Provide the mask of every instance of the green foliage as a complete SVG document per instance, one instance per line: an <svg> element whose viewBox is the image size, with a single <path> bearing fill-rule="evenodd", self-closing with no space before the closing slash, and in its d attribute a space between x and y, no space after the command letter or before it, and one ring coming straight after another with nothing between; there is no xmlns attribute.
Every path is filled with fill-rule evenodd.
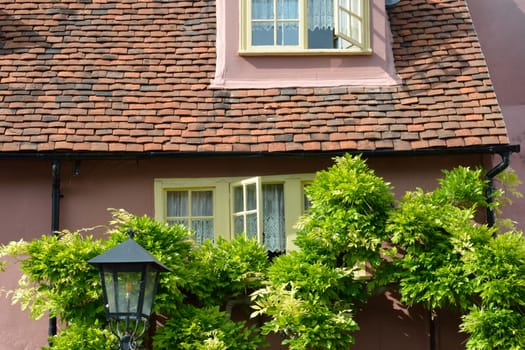
<svg viewBox="0 0 525 350"><path fill-rule="evenodd" d="M171 226L156 222L146 216L139 217L122 210L112 210L113 218L107 237L97 239L82 232L62 232L54 236L43 236L30 242L12 242L0 248L0 257L10 256L19 262L23 273L17 289L8 292L14 303L19 303L23 309L28 308L32 317L38 318L47 313L56 317L67 326L52 339L54 349L110 349L109 344L115 340L105 329L104 312L98 273L87 261L127 239L130 231L134 232L134 239L159 260L170 268L171 272L162 274L154 306L155 311L167 317L176 319L159 331L159 342L179 334L192 332L180 328L181 309L194 314L197 323L199 319L207 322L202 334L210 332L205 338L185 339L190 344L196 345L190 349L221 349L223 345L230 349L256 349L264 341L242 322L238 323L229 320L226 313L218 311L219 307L224 307L229 298L247 295L250 291L261 286L268 264L266 252L258 243L240 237L230 242L221 239L217 245L207 243L199 247L191 240L191 236L183 226ZM191 305L183 304L194 300L197 294L197 301ZM201 310L200 305L210 305Z"/></svg>
<svg viewBox="0 0 525 350"><path fill-rule="evenodd" d="M470 334L466 344L467 350L492 350L496 349L515 350L521 350L525 348L525 315L521 312L495 306L487 307L483 307L475 306L468 314L463 317L463 322L461 326L461 330Z"/></svg>
<svg viewBox="0 0 525 350"><path fill-rule="evenodd" d="M264 333L279 332L287 338L283 341L293 349L335 349L344 348L355 341L351 333L359 328L353 318L353 311L361 301L365 301L368 294L366 282L354 279L355 268L366 262L375 270L384 263L381 254L381 245L386 238L385 225L394 200L390 185L374 174L360 157L345 156L337 159L335 165L329 169L318 173L315 180L307 187L306 192L312 204L309 211L300 221L296 244L302 252L278 257L269 269L267 287L254 294L256 314L264 314L272 317L263 327Z"/></svg>
<svg viewBox="0 0 525 350"><path fill-rule="evenodd" d="M282 344L288 344L290 350L324 349L337 349L346 348L355 341L351 333L359 329L353 317L352 310L334 309L337 305L326 303L319 299L319 295L311 295L305 299L298 296L298 289L291 283L267 287L256 292L253 296L257 303L253 306L255 311L251 316L267 315L272 318L262 326L263 333L278 332L286 337Z"/></svg>
<svg viewBox="0 0 525 350"><path fill-rule="evenodd" d="M506 308L520 308L525 310L525 240L521 232L516 233L506 233L490 239L485 245L477 246L464 257L464 264L466 272L472 277L472 282L475 291L481 298L483 304L488 305L500 306Z"/></svg>
<svg viewBox="0 0 525 350"><path fill-rule="evenodd" d="M438 180L440 187L433 192L436 202L441 203L445 203L462 208L469 208L473 206L485 206L488 204L486 196L486 187L489 181L483 178L483 169L479 168L474 170L467 167L460 166L450 171L448 170L443 170L444 177ZM495 195L501 193L497 192Z"/></svg>
<svg viewBox="0 0 525 350"><path fill-rule="evenodd" d="M247 295L252 291L260 287L266 275L266 271L269 265L266 249L255 240L251 240L243 235L239 235L230 241L221 238L214 244L210 241L206 241L195 249L188 268L193 272L193 277L188 283L187 289L198 298L198 303L205 305L221 305L229 299Z"/></svg>
<svg viewBox="0 0 525 350"><path fill-rule="evenodd" d="M13 302L20 303L23 309L28 308L32 317L38 319L48 312L52 315L67 321L75 320L93 322L103 317L103 308L101 302L101 290L98 273L86 261L99 254L105 249L103 243L90 236L83 237L79 232L62 231L58 236L43 236L30 242L12 242L0 249L0 256L8 255L18 257L23 274L20 280L20 287L11 293ZM21 256L30 256L26 259L22 259Z"/></svg>
<svg viewBox="0 0 525 350"><path fill-rule="evenodd" d="M420 189L406 194L390 217L387 228L394 248L390 256L397 256L393 262L402 297L402 301L410 305L421 303L431 309L452 306L458 309L467 310L472 304L473 288L469 275L465 272L462 261L464 255L477 245L484 244L496 232L486 226L475 224L474 217L478 207L487 204L484 195L486 182L482 177L481 171L460 167L450 171L445 171L445 177L439 180L440 187L433 191L426 193Z"/></svg>
<svg viewBox="0 0 525 350"><path fill-rule="evenodd" d="M345 299L350 300L355 300L360 293L362 292L360 282L355 280L354 273L357 268L350 269L348 268L330 266L324 262L318 261L310 262L305 258L305 254L301 252L292 252L289 254L278 257L271 266L268 273L269 283L272 285L287 285L291 280L297 290L297 295L302 298L307 298L315 296L319 301L327 303L335 303Z"/></svg>
<svg viewBox="0 0 525 350"><path fill-rule="evenodd" d="M30 242L13 242L0 247L0 257L10 257L19 263L23 274L16 289L7 293L36 319L47 313L59 318L65 328L52 339L55 349L109 349L114 339L106 329L97 270L87 264L88 260L128 238L128 231L133 231L138 242L173 271L162 274L154 310L168 321L157 329L153 340L155 349L177 349L244 350L261 348L265 345L261 334L279 333L291 350L336 349L348 348L354 341L353 333L359 328L353 316L376 288L396 288L407 305L422 304L429 309L451 307L464 312L461 330L470 336L466 344L468 350L525 349L525 239L521 232L506 232L475 222L487 206L496 209L508 202L507 193L516 196L515 186L520 183L512 172L499 177L506 183L486 198L488 183L481 170L461 167L445 172L434 191L426 192L420 189L408 193L396 204L390 185L374 174L360 157L338 157L334 166L320 173L306 191L312 207L299 221L296 244L301 250L277 257L270 263L264 248L241 235L230 241L222 239L197 245L184 227L159 223L145 216L138 217L121 210L113 210L113 221L106 237L96 239L85 232L61 232L56 236L43 236ZM260 330L229 319L232 302L246 301L250 294L254 317L262 324ZM371 274L365 279L359 277L364 265ZM6 260L0 262L0 272L6 268Z"/></svg>
<svg viewBox="0 0 525 350"><path fill-rule="evenodd" d="M492 199L493 199L493 207L496 215L502 214L501 208L505 206L513 203L513 198L522 198L523 194L517 191L518 186L522 183L517 174L512 168L508 168L497 175L494 181L498 188ZM515 222L509 218L499 218L495 223L500 232L511 231L515 228Z"/></svg>
<svg viewBox="0 0 525 350"><path fill-rule="evenodd" d="M58 334L52 338L52 346L41 348L44 350L110 350L115 349L114 343L115 344L119 343L117 339L109 330L101 328L104 325L97 322L93 324L83 323L71 323L63 330Z"/></svg>
<svg viewBox="0 0 525 350"><path fill-rule="evenodd" d="M468 276L465 275L461 266L461 250L470 245L469 238L462 236L465 227L471 228L472 210L463 210L448 204L440 205L435 203L432 196L426 194L420 191L406 195L402 200L397 211L392 215L387 229L391 234L391 240L396 248L395 253L401 253L401 258L394 259L393 263L396 268L395 276L399 283L403 302L412 305L422 302L430 308L438 308L447 306L468 307L471 292Z"/></svg>
<svg viewBox="0 0 525 350"><path fill-rule="evenodd" d="M257 334L256 330L253 326L247 327L245 322L235 322L231 320L226 312L219 311L218 306L213 306L198 308L186 305L180 307L163 328L159 329L155 338L155 349L164 350L162 349L170 350L174 348L174 344L177 344L177 349L186 350L220 350L224 349L235 350L254 350L266 344L264 338Z"/></svg>
<svg viewBox="0 0 525 350"><path fill-rule="evenodd" d="M467 343L468 349L478 350L493 349L525 349L525 239L521 232L515 233L509 232L490 239L487 244L478 246L466 254L464 259L466 272L471 276L473 287L480 300L479 305L475 305L463 318L462 330L469 333L470 337Z"/></svg>
<svg viewBox="0 0 525 350"><path fill-rule="evenodd" d="M312 204L308 213L300 220L296 243L305 253L310 254L316 259L333 260L333 264L349 267L366 260L374 266L381 263L379 255L379 248L386 237L384 227L394 201L390 185L375 175L373 171L367 167L366 162L359 157L347 156L336 158L336 164L328 170L317 173L315 180L306 189L306 193Z"/></svg>
<svg viewBox="0 0 525 350"><path fill-rule="evenodd" d="M333 267L319 261L309 262L302 252L292 252L291 254L278 257L270 268L268 286L254 293L252 297L256 302L252 307L255 311L254 316L264 314L272 318L262 326L263 333L278 332L285 336L284 343L289 345L291 349L338 349L353 342L352 332L358 329L357 325L353 318L352 309L362 292L361 283L353 278L353 269Z"/></svg>

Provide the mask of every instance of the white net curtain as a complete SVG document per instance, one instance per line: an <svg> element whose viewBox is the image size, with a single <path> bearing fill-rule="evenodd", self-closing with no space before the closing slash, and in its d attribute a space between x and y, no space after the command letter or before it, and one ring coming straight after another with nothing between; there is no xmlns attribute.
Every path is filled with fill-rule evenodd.
<svg viewBox="0 0 525 350"><path fill-rule="evenodd" d="M266 184L262 185L263 197L263 244L270 252L284 252L286 244L285 231L284 208L284 188L282 184Z"/></svg>
<svg viewBox="0 0 525 350"><path fill-rule="evenodd" d="M277 19L299 19L299 0L252 0L252 19L257 19L261 20L274 18L274 9L276 6L277 12ZM323 29L333 29L334 23L333 4L333 0L307 0L308 12L308 30ZM272 24L269 23L266 25L270 26Z"/></svg>

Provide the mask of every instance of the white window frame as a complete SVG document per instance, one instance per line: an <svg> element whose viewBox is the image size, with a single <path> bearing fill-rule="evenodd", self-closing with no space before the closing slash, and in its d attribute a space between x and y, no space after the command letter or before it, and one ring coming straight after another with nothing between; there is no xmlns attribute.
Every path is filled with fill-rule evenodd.
<svg viewBox="0 0 525 350"><path fill-rule="evenodd" d="M231 227L233 231L235 226L234 223L236 218L242 215L243 219L244 228L242 232L233 232L234 236L236 234L247 233L248 216L255 214L256 218L256 237L259 242L263 242L262 231L262 200L261 177L254 177L235 182L231 184L230 189L231 211ZM247 208L247 187L254 184L256 197L255 202L255 208L253 209ZM242 187L243 206L242 210L235 212L235 199L234 192L237 187Z"/></svg>
<svg viewBox="0 0 525 350"><path fill-rule="evenodd" d="M354 45L349 48L332 48L320 49L308 48L307 40L308 36L307 15L307 0L299 0L299 34L298 45L288 46L282 45L252 45L251 41L252 33L252 20L251 16L252 10L252 0L240 0L240 45L239 54L244 55L318 55L349 54L353 55L360 54L372 54L370 38L371 27L370 26L370 0L334 0L334 35ZM350 24L347 29L349 32L343 33L341 23L345 22L339 17L340 9L342 13L346 14L349 22L355 21L361 23L358 27L361 34L361 40L356 40L350 31L352 27ZM353 1L358 1L361 10L361 14L352 11L345 3L349 4Z"/></svg>
<svg viewBox="0 0 525 350"><path fill-rule="evenodd" d="M257 181L258 191L261 195L263 184L281 183L284 187L284 199L286 251L296 250L294 242L296 235L296 224L299 218L303 213L303 187L306 182L313 181L315 173L303 173L301 174L291 174L251 177L222 177L200 178L162 178L154 180L154 201L155 219L160 222L166 222L166 193L169 191L201 189L213 190L214 234L215 239L221 237L229 240L234 237L233 226L233 208L232 189L235 184L242 183L247 184L251 181ZM262 230L260 221L262 216L259 212L259 225L258 239L262 243ZM262 208L261 202L262 196L258 195L258 211Z"/></svg>

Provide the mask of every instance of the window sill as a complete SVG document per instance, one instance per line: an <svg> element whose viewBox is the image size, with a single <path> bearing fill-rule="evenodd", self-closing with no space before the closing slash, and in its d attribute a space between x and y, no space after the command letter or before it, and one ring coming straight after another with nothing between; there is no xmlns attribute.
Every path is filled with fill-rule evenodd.
<svg viewBox="0 0 525 350"><path fill-rule="evenodd" d="M372 55L373 51L371 49L361 50L348 50L326 49L297 50L275 50L271 51L267 50L247 50L239 50L238 53L241 56L345 56L349 55L353 56L360 55L360 56L367 55Z"/></svg>

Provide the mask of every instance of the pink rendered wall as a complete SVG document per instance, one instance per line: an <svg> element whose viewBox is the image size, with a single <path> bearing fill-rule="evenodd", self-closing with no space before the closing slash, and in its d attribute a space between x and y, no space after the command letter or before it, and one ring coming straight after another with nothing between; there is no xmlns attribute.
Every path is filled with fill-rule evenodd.
<svg viewBox="0 0 525 350"><path fill-rule="evenodd" d="M521 145L521 153L512 155L510 165L519 175L522 181L525 181L525 42L523 38L525 31L525 0L467 0L473 18L475 27L481 42L481 46L489 67L489 71L495 88L497 97L503 112L511 143ZM504 209L503 217L508 217L518 222L521 229L525 230L525 222L523 213L525 212L525 198L514 200L513 204ZM525 184L520 186L519 191L525 194Z"/></svg>
<svg viewBox="0 0 525 350"><path fill-rule="evenodd" d="M77 176L74 172L74 161L62 161L60 227L71 230L107 224L110 217L106 209L111 207L125 209L137 215L153 215L153 182L154 178L189 177L243 176L273 174L314 172L327 167L333 163L330 157L264 158L253 157L233 158L180 158L149 160L81 161ZM0 160L0 243L23 238L27 240L49 233L51 222L51 161L10 161ZM413 311L416 318L399 318L399 312L393 309L393 302L378 298L359 316L363 318L363 329L358 336L359 342L356 349L378 350L389 349L387 339L394 336L400 349L426 350L418 344L427 344L425 324L417 320L418 310ZM368 163L378 174L394 185L397 197L418 187L430 190L436 186L436 178L441 176L441 169L449 169L459 164L474 166L482 162L481 156L466 156L383 158L371 158ZM0 297L0 350L35 350L46 344L47 320L31 321L25 312L21 312L18 305L12 307L8 298ZM0 273L0 288L13 289L19 276L15 267L4 273ZM443 337L454 344L458 344L455 326L445 330ZM379 342L375 322L381 322L382 329ZM457 349L449 344L438 349L443 350Z"/></svg>
<svg viewBox="0 0 525 350"><path fill-rule="evenodd" d="M50 217L51 209L51 172L49 164L45 162L31 161L33 162L0 162L0 244L13 240L28 239L49 233L51 225ZM47 318L39 321L31 321L26 311L21 313L19 305L12 306L8 298L0 292L0 350L32 350L37 349L46 344L47 328ZM4 288L8 290L15 288L19 277L19 273L17 267L12 265L6 272L0 272L0 290Z"/></svg>
<svg viewBox="0 0 525 350"><path fill-rule="evenodd" d="M285 56L263 57L239 56L239 1L223 0L217 0L218 21L217 30L217 60L215 78L212 82L212 87L243 88L322 86L350 85L363 86L371 85L380 86L398 84L398 79L395 72L391 47L391 35L387 19L384 0L374 0L370 1L371 27L371 42L373 53L369 55L299 56L301 55Z"/></svg>

